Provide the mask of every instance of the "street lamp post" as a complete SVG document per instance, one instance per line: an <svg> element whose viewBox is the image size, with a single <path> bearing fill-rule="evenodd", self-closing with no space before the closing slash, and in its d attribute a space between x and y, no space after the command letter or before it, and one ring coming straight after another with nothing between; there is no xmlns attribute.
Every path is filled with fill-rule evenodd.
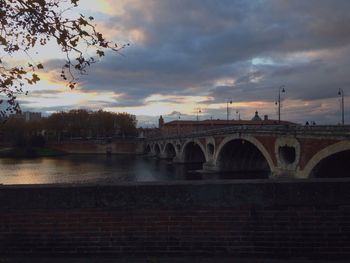
<svg viewBox="0 0 350 263"><path fill-rule="evenodd" d="M237 113L238 117L237 119L240 120L240 111L238 110L236 110L236 115Z"/></svg>
<svg viewBox="0 0 350 263"><path fill-rule="evenodd" d="M341 105L341 109L342 121L342 125L344 125L344 92L342 88L339 88L338 95L341 96L341 102L340 100Z"/></svg>
<svg viewBox="0 0 350 263"><path fill-rule="evenodd" d="M228 101L227 102L227 122L229 122L229 104L232 104L232 100Z"/></svg>
<svg viewBox="0 0 350 263"><path fill-rule="evenodd" d="M281 93L285 93L284 85L283 85L279 87L278 98L278 102L277 100L275 104L278 105L278 121L280 124L281 118Z"/></svg>
<svg viewBox="0 0 350 263"><path fill-rule="evenodd" d="M198 108L197 111L197 121L199 121L199 113L201 113L201 108Z"/></svg>

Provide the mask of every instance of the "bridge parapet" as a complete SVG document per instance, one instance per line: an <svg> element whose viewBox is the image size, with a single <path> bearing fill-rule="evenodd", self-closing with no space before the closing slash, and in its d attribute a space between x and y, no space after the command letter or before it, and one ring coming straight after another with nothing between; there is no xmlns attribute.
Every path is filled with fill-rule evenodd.
<svg viewBox="0 0 350 263"><path fill-rule="evenodd" d="M159 136L146 138L146 141L158 141L161 139L169 139L192 138L202 137L226 134L239 133L264 134L284 135L305 136L315 136L338 137L346 138L350 139L350 125L342 126L336 125L302 126L301 125L295 126L278 125L258 126L253 126L244 125L240 126L235 126L216 129L212 129L203 131L199 131L182 134L170 135Z"/></svg>

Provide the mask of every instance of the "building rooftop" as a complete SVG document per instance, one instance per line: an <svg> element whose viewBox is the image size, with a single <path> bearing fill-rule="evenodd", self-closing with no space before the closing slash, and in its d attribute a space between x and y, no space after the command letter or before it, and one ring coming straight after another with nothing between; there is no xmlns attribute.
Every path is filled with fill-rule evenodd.
<svg viewBox="0 0 350 263"><path fill-rule="evenodd" d="M255 121L261 121L262 120L258 114L258 111L256 111L254 117L250 120Z"/></svg>

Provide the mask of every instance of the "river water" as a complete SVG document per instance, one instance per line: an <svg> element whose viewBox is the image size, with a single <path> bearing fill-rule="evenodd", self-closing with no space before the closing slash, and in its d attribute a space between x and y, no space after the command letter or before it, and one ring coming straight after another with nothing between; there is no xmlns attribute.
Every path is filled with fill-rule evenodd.
<svg viewBox="0 0 350 263"><path fill-rule="evenodd" d="M114 155L110 156L100 155L70 155L61 157L51 157L27 159L14 159L6 158L0 159L0 184L44 184L67 183L114 183L130 181L146 181L150 182L155 181L184 180L201 179L200 174L191 172L193 170L200 169L200 165L173 164L172 162L165 160L159 160L143 156L123 155Z"/></svg>

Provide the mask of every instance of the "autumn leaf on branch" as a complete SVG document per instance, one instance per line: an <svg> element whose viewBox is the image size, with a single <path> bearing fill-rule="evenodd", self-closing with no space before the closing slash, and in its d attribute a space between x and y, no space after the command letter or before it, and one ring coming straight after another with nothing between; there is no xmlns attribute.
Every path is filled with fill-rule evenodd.
<svg viewBox="0 0 350 263"><path fill-rule="evenodd" d="M0 110L1 115L5 115L8 112L16 112L21 110L16 100L18 94L23 93L23 87L27 84L32 85L41 80L35 71L44 69L45 65L39 62L34 63L32 58L29 59L28 67L14 66L10 66L6 58L21 52L25 55L38 46L44 46L51 42L55 42L61 51L65 56L66 60L63 64L60 76L67 84L70 89L74 89L77 83L77 76L81 74L86 74L86 69L96 62L95 58L84 53L87 48L95 48L97 57L101 57L105 55L105 50L110 50L116 52L128 45L118 45L105 39L102 33L98 32L94 23L92 25L93 17L86 17L81 14L75 18L67 17L65 12L78 6L80 0L0 0L0 95L1 97L0 104L5 102L7 106L5 110Z"/></svg>

